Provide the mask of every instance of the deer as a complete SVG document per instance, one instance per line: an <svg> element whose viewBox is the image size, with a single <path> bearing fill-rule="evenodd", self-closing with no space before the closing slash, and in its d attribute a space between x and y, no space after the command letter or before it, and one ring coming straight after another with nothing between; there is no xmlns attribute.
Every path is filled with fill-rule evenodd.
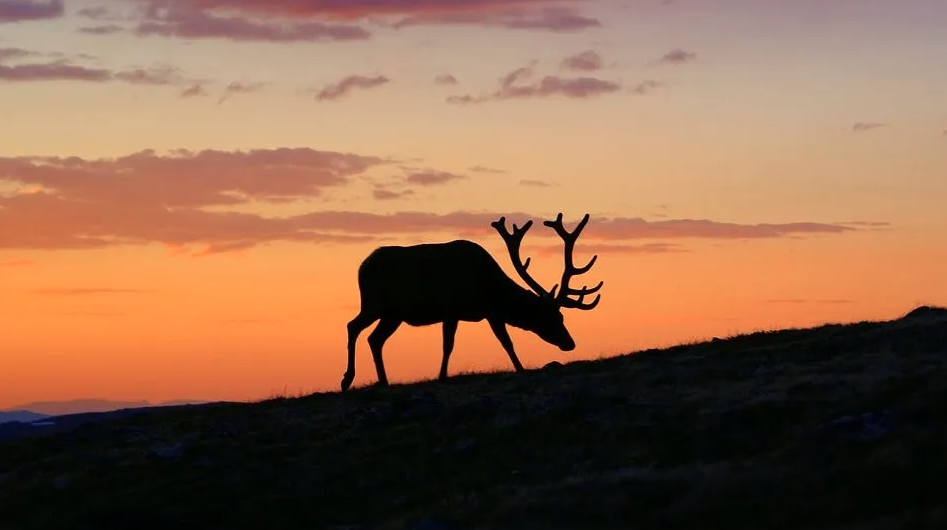
<svg viewBox="0 0 947 530"><path fill-rule="evenodd" d="M383 246L375 249L360 264L357 275L360 298L360 311L347 325L347 368L340 383L343 393L350 388L355 377L356 342L361 332L378 320L367 340L377 372L377 386L388 387L388 382L383 357L383 348L386 342L404 322L412 327L442 324L443 350L438 379L445 380L459 322L479 322L485 320L509 357L515 372L523 372L524 368L517 356L507 325L531 332L547 343L567 352L575 349L576 343L565 325L562 309L592 310L599 304L604 280L593 287L572 288L569 283L574 277L588 272L598 259L595 254L585 266L576 267L573 262L574 245L591 217L587 213L571 232L565 229L561 211L555 220L542 223L554 230L564 242L564 269L560 281L548 291L527 272L531 258L521 261L520 246L524 236L534 223L530 219L520 228L513 222L511 231L507 231L505 215L490 224L504 240L513 268L530 289L524 288L507 275L487 250L475 242L459 239L446 242ZM595 298L589 303L585 298L594 294Z"/></svg>

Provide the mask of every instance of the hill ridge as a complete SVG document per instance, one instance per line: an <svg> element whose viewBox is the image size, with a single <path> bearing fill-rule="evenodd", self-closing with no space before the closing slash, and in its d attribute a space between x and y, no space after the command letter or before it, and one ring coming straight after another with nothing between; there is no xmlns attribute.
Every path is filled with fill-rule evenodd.
<svg viewBox="0 0 947 530"><path fill-rule="evenodd" d="M947 522L947 504L940 492L947 483L947 457L941 447L947 428L940 419L947 404L947 309L917 310L896 319L760 332L589 361L579 361L528 372L457 375L447 382L427 381L236 404L211 404L140 413L114 421L93 423L57 435L0 444L0 499L0 519L9 522L4 529L125 528L137 524L185 525L206 528L380 528L389 529L624 528L632 520L637 528L771 528L870 529L943 527Z"/></svg>

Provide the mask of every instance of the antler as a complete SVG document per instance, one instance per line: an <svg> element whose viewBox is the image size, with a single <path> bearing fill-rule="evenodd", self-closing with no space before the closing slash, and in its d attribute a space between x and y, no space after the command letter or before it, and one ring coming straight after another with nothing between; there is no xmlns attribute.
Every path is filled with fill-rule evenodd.
<svg viewBox="0 0 947 530"><path fill-rule="evenodd" d="M525 263L521 261L519 253L521 244L523 237L533 224L532 220L527 221L522 228L518 228L514 222L512 225L512 232L507 232L506 227L505 215L491 224L503 238L509 252L511 260L515 270L530 287L537 294L543 297L554 297L554 290L551 292L545 290L536 280L531 277L527 271L531 258L527 257Z"/></svg>
<svg viewBox="0 0 947 530"><path fill-rule="evenodd" d="M591 216L587 213L572 232L567 231L563 224L563 214L559 213L555 221L545 221L544 225L553 228L564 242L564 255L565 267L561 280L561 291L556 295L557 284L549 293L562 307L586 310L591 310L597 306L602 295L598 293L591 303L583 303L585 296L594 294L603 287L604 281L600 281L595 287L589 288L585 286L580 289L569 288L569 281L575 276L588 272L596 261L597 255L593 256L588 264L582 267L575 267L573 263L574 246L581 232ZM568 297L573 295L579 295L578 300Z"/></svg>

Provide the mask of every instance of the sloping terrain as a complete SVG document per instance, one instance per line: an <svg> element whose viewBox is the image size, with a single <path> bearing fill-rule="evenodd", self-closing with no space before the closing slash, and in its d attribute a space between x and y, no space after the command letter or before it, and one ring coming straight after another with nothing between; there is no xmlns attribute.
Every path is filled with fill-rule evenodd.
<svg viewBox="0 0 947 530"><path fill-rule="evenodd" d="M431 529L620 529L844 529L947 528L947 310L922 307L897 320L760 333L524 373L459 376L445 383L432 382L244 404L214 404L153 412L82 426L67 432L0 444L0 529L15 530L167 528L234 529L398 528Z"/></svg>

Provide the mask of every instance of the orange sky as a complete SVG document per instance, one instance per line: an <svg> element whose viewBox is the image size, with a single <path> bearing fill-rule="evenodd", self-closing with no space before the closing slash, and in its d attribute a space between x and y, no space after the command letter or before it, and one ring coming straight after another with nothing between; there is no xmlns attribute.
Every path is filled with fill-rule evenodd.
<svg viewBox="0 0 947 530"><path fill-rule="evenodd" d="M589 211L592 219L578 244L577 262L599 253L588 283L605 280L601 305L592 312L563 311L579 347L567 354L518 329L511 332L524 365L535 366L760 329L893 317L919 304L947 304L947 215L947 114L939 97L947 91L943 28L947 6L921 0L824 3L734 0L711 6L691 2L496 0L385 2L385 11L350 11L341 0L167 1L165 11L147 11L148 1L115 0L111 2L15 0L0 7L0 409L31 401L96 397L119 400L258 399L275 393L335 389L345 367L345 324L357 311L356 268L376 245L468 238L483 244L515 278L501 242L488 223L504 214L512 221L538 220L524 244L542 281L552 285L560 272L559 242L538 222L562 211L571 225ZM435 377L440 360L440 326L399 329L386 348L386 367L393 382ZM450 370L510 369L509 361L485 323L461 324ZM376 380L364 332L359 343L356 386Z"/></svg>

